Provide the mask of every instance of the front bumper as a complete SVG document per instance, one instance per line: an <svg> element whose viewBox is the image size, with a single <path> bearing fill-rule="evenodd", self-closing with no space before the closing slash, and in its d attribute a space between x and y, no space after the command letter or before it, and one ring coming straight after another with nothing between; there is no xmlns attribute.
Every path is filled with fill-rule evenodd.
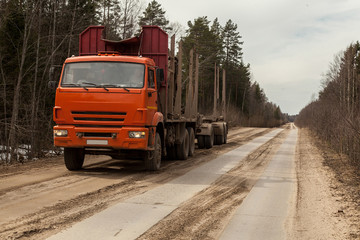
<svg viewBox="0 0 360 240"><path fill-rule="evenodd" d="M148 144L149 130L148 128L136 127L108 128L98 128L80 127L76 127L72 125L58 125L54 126L54 130L67 130L69 134L65 137L58 137L54 136L54 145L60 147L85 148L105 148L119 150L123 149L144 150L148 150ZM129 131L138 131L145 132L144 138L129 138Z"/></svg>

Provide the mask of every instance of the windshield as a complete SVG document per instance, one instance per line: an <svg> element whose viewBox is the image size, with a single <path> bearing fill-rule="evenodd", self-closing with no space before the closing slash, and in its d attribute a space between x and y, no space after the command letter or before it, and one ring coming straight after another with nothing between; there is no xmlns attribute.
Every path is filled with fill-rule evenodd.
<svg viewBox="0 0 360 240"><path fill-rule="evenodd" d="M65 65L61 86L66 87L82 87L86 88L97 87L104 87L135 88L142 88L144 85L144 73L145 65L136 63L112 62L79 62L77 63L69 63Z"/></svg>

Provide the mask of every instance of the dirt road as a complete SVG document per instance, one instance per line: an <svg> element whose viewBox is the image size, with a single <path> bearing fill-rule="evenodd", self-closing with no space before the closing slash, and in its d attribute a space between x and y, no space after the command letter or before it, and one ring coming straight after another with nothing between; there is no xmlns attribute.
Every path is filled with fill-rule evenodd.
<svg viewBox="0 0 360 240"><path fill-rule="evenodd" d="M114 160L106 156L86 157L84 170L77 172L68 172L63 165L62 159L43 159L23 165L7 167L2 167L0 177L0 239L44 239L56 234L94 215L119 203L124 202L150 192L180 178L189 172L197 170L219 157L252 141L273 131L272 129L245 128L236 128L229 131L228 144L220 146L216 146L210 150L196 150L195 156L186 161L166 161L159 172L144 172L142 162ZM242 203L267 167L272 158L277 152L290 130L290 125L282 131L278 131L275 136L257 147L244 157L243 161L233 165L217 176L214 181L189 199L181 203L172 210L141 235L139 239L217 239L221 234L236 210ZM311 208L311 214L307 211L314 200L307 191L311 184L305 185L304 180L309 171L331 171L331 169L325 168L317 157L320 166L314 170L311 166L306 166L305 154L319 153L314 149L304 148L304 143L309 142L310 137L300 131L297 147L296 162L298 189L296 197L296 203L289 213L287 224L287 233L290 238L309 239L316 231L312 225L307 223L313 213L317 215L320 222L316 227L331 227L327 218L327 214L336 214L336 219L345 222L341 227L343 234L332 234L329 239L356 239L360 234L356 229L359 218L359 209L355 207L348 200L345 211L326 212L322 214L317 212L325 209ZM327 185L321 188L329 194L331 204L334 197L332 188ZM335 176L331 176L331 180L337 181ZM312 192L318 190L313 185ZM339 221L330 222L336 225Z"/></svg>

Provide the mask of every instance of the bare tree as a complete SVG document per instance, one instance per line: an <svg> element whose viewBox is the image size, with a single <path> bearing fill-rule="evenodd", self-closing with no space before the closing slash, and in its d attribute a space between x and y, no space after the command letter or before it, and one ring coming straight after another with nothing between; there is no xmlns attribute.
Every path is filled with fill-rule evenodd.
<svg viewBox="0 0 360 240"><path fill-rule="evenodd" d="M67 57L70 57L71 49L73 34L75 26L76 15L78 3L79 0L75 0L74 8L72 14L72 19L70 27L70 33L69 37L68 50Z"/></svg>
<svg viewBox="0 0 360 240"><path fill-rule="evenodd" d="M34 80L32 92L31 105L31 113L30 117L31 121L30 120L31 132L31 139L30 143L31 149L31 156L34 157L35 155L36 150L35 150L38 145L36 142L37 138L36 137L37 121L37 117L39 97L37 96L38 82L39 69L40 47L41 34L42 14L42 7L40 7L36 10L38 10L38 18L36 48L35 59ZM41 5L42 1L40 1Z"/></svg>
<svg viewBox="0 0 360 240"><path fill-rule="evenodd" d="M359 164L360 150L360 122L359 97L360 93L359 84L360 78L358 73L360 72L360 45L358 42L349 46L345 51L338 54L334 57L334 61L330 64L328 72L324 76L325 79L322 82L323 88L319 94L319 99L311 103L302 110L295 122L301 127L308 127L324 140L328 142L333 148L340 152L348 155Z"/></svg>
<svg viewBox="0 0 360 240"><path fill-rule="evenodd" d="M122 13L121 24L121 30L120 28L122 39L125 39L131 37L136 33L138 24L137 22L138 20L138 16L141 12L143 7L143 4L141 4L140 0L122 0L120 3L120 9Z"/></svg>
<svg viewBox="0 0 360 240"><path fill-rule="evenodd" d="M25 71L24 72L25 65L25 61L29 48L29 40L32 29L34 18L36 15L36 10L39 6L39 0L34 6L29 2L24 3L25 13L25 22L24 29L22 33L22 43L21 50L19 53L19 70L17 79L14 91L13 103L12 108L12 115L10 124L9 141L9 145L11 148L11 157L10 162L14 158L15 154L15 150L17 149L17 142L16 140L17 136L18 120L20 100L20 96L21 84L23 80Z"/></svg>

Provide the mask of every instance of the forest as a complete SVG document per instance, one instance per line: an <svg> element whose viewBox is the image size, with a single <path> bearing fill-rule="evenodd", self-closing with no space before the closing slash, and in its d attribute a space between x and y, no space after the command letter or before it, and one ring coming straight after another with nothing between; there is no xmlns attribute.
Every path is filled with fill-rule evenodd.
<svg viewBox="0 0 360 240"><path fill-rule="evenodd" d="M356 42L351 44L343 51L335 55L334 60L330 63L328 71L324 75L322 82L323 89L319 92L318 99L314 100L303 109L301 111L296 119L296 125L300 127L307 127L323 140L330 144L333 149L340 153L348 155L356 165L360 166L360 74L360 43Z"/></svg>
<svg viewBox="0 0 360 240"><path fill-rule="evenodd" d="M166 10L156 1L147 2L140 0L24 0L0 0L0 154L0 163L8 164L15 161L22 161L46 156L50 150L57 152L61 151L53 148L52 129L54 123L52 119L52 110L54 103L55 93L47 88L48 81L58 79L62 64L67 57L78 54L78 36L88 25L106 25L106 39L121 40L139 34L143 25L158 25L171 36L176 33L177 41L183 41L184 51L184 69L186 69L186 57L192 47L199 56L200 63L199 76L199 109L205 114L210 114L213 98L213 84L215 64L226 71L227 87L226 85L227 119L232 125L263 127L272 127L282 125L286 120L279 106L269 102L260 85L252 79L250 64L243 62L243 41L236 24L230 19L222 26L217 18L210 21L205 15L189 21L186 27L176 22L172 22L166 18ZM350 87L343 88L341 99L349 110L354 110L358 95L347 91L355 91L355 83L346 82ZM344 147L349 147L350 139L343 140ZM345 115L344 121L351 121L352 115ZM324 97L332 93L323 92Z"/></svg>

